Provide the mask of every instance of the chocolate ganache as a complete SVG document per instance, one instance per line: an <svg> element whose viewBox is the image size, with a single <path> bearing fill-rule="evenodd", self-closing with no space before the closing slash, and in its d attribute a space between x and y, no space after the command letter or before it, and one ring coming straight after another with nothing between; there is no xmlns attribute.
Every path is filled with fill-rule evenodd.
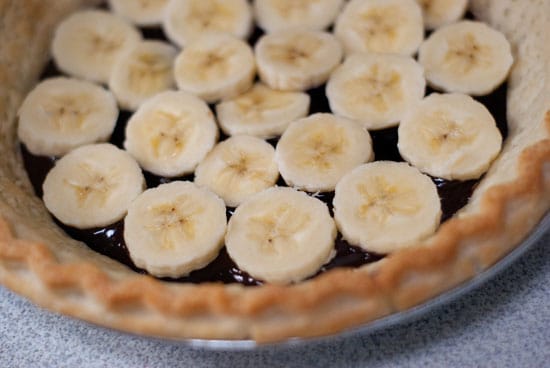
<svg viewBox="0 0 550 368"><path fill-rule="evenodd" d="M118 261L141 273L146 273L134 265L130 257L124 241L123 233L124 223L120 221L105 227L82 230L70 227L56 221L59 226L65 230L68 235L87 244L91 249ZM262 281L255 279L238 268L228 255L223 247L217 258L205 267L192 272L188 276L168 281L199 283L206 282L241 283L248 286L261 285ZM437 187L442 207L442 223L450 218L467 203L479 180L459 181L450 181L439 178L432 178ZM331 261L322 267L318 274L337 267L356 267L379 260L385 256L365 251L346 242L339 233L335 243L336 255ZM21 148L24 165L37 196L42 198L42 184L48 172L55 165L56 157L38 156L31 154L22 143ZM370 132L372 138L375 160L403 161L397 147L397 127ZM501 86L489 95L475 98L487 107L494 117L504 139L507 135L506 108L507 84ZM330 112L328 101L325 95L325 85L308 91L311 98L310 114L321 112ZM132 112L122 110L119 115L116 127L109 141L122 149L125 127ZM177 178L163 178L144 171L148 189L175 180L193 180L193 175ZM145 38L167 40L160 28L141 29ZM40 79L62 75L53 62L49 62ZM331 211L334 192L310 194L326 203ZM257 28L248 41L253 45L262 33ZM227 217L231 216L233 208L227 208ZM278 139L270 139L269 143L275 146ZM283 180L279 179L277 185L286 186ZM427 95L435 91L428 89ZM220 140L228 138L222 134Z"/></svg>

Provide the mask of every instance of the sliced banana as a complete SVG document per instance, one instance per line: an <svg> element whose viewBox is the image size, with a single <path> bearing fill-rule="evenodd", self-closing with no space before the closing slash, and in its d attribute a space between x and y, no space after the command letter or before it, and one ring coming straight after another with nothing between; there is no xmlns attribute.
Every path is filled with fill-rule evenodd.
<svg viewBox="0 0 550 368"><path fill-rule="evenodd" d="M429 85L447 92L456 92L474 95L485 95L497 88L507 77L513 63L513 58L510 45L503 34L483 23L467 20L439 28L421 45L419 52L419 62L423 65Z"/></svg>
<svg viewBox="0 0 550 368"><path fill-rule="evenodd" d="M216 106L216 113L222 130L229 135L250 135L267 139L281 135L292 121L307 116L310 105L310 98L308 94L301 92L281 91L272 89L261 83L256 83L250 90L234 99L224 101Z"/></svg>
<svg viewBox="0 0 550 368"><path fill-rule="evenodd" d="M326 93L331 109L334 113L360 122L366 128L372 130L385 128L397 125L405 113L424 97L426 83L421 66L412 57L390 54L353 54L332 74L327 84Z"/></svg>
<svg viewBox="0 0 550 368"><path fill-rule="evenodd" d="M352 0L347 3L337 20L335 26L335 35L343 44L346 54L357 52L397 53L410 56L416 52L424 37L424 30L421 7L413 0Z"/></svg>
<svg viewBox="0 0 550 368"><path fill-rule="evenodd" d="M130 255L135 265L146 270L151 274L158 277L171 277L175 278L187 275L192 271L203 267L215 259L222 246L227 223L225 205L221 199L206 189L201 188L190 182L174 182L167 184L163 184L153 189L148 189L135 199L131 204L124 222L124 238Z"/></svg>
<svg viewBox="0 0 550 368"><path fill-rule="evenodd" d="M120 16L140 26L153 26L160 25L163 19L164 12L169 0L109 0L109 4L111 9Z"/></svg>
<svg viewBox="0 0 550 368"><path fill-rule="evenodd" d="M238 207L229 221L225 240L228 254L239 267L254 277L267 282L279 284L286 284L299 281L316 273L322 265L328 262L334 255L333 247L337 232L334 222L330 215L327 207L323 202L304 193L285 187L273 187L257 194Z"/></svg>
<svg viewBox="0 0 550 368"><path fill-rule="evenodd" d="M218 33L210 33L189 44L177 57L175 63L175 77L178 88L198 96L210 103L223 99L235 97L246 91L252 86L255 75L255 63L253 51L249 45L243 41L228 34Z"/></svg>
<svg viewBox="0 0 550 368"><path fill-rule="evenodd" d="M218 144L195 169L195 183L208 188L222 198L228 207L236 207L249 197L263 190L275 185L279 175L277 164L275 160L275 150L271 145L259 138L248 136L234 136Z"/></svg>
<svg viewBox="0 0 550 368"><path fill-rule="evenodd" d="M133 47L141 40L141 36L137 29L123 19L106 11L96 10L84 10L73 14L60 23L55 32L52 47L52 54L57 66L63 71L70 75L102 83L107 83L109 79L113 65L119 57Z"/></svg>
<svg viewBox="0 0 550 368"><path fill-rule="evenodd" d="M188 43L205 34L211 32L228 33L245 40L252 31L252 12L251 5L245 0L170 0L166 9L163 25L164 30L168 38L175 43L182 47L187 46Z"/></svg>
<svg viewBox="0 0 550 368"><path fill-rule="evenodd" d="M276 149L276 159L282 176L288 185L300 189L304 189L310 192L320 192L333 191L339 180L348 172L354 168L374 158L370 134L354 121L328 114L315 114L291 123L278 142Z"/></svg>
<svg viewBox="0 0 550 368"><path fill-rule="evenodd" d="M20 141L24 143L28 150L35 155L54 156L60 156L79 146L92 143L107 141L113 132L119 114L114 96L108 91L93 83L70 78L57 77L42 81L27 95L18 112L19 117L18 134Z"/></svg>
<svg viewBox="0 0 550 368"><path fill-rule="evenodd" d="M273 89L301 91L316 87L325 83L331 73L341 61L343 53L340 45L334 36L326 32L295 29L267 34L260 38L255 47L256 58L260 79Z"/></svg>
<svg viewBox="0 0 550 368"><path fill-rule="evenodd" d="M440 27L457 21L463 17L468 7L468 0L416 0L422 8L424 24L427 29L435 29Z"/></svg>
<svg viewBox="0 0 550 368"><path fill-rule="evenodd" d="M408 246L419 240L423 239L435 232L441 218L441 206L436 187L429 177L407 164L387 161L378 161L360 166L342 178L336 187L333 203L335 221L343 237L350 243L376 253L386 254Z"/></svg>
<svg viewBox="0 0 550 368"><path fill-rule="evenodd" d="M67 225L82 229L99 227L115 223L124 217L131 202L144 190L145 182L143 175L138 165L130 155L111 144L99 144L82 146L72 151L59 160L49 172L43 184L43 199L46 207L58 220Z"/></svg>
<svg viewBox="0 0 550 368"><path fill-rule="evenodd" d="M174 87L175 83L173 75L173 66L174 60L177 54L177 50L169 44L161 41L143 41L137 45L128 52L120 57L114 65L109 82L109 87L117 99L119 106L123 109L134 111L147 99L160 92L168 90Z"/></svg>
<svg viewBox="0 0 550 368"><path fill-rule="evenodd" d="M255 0L253 4L255 17L259 27L268 33L297 27L315 30L322 30L328 28L333 22L337 16L344 2L343 0Z"/></svg>
<svg viewBox="0 0 550 368"><path fill-rule="evenodd" d="M129 120L126 127L126 137L124 146L137 160L142 167L146 170L160 176L175 177L190 173L214 146L218 137L218 130L212 113L205 102L194 96L181 91L167 91L156 95L142 104Z"/></svg>
<svg viewBox="0 0 550 368"><path fill-rule="evenodd" d="M434 93L427 97L407 114L403 119L398 129L398 148L403 158L424 172L432 176L453 180L460 180L477 179L486 171L500 151L502 143L502 137L491 114L484 105L466 95L458 94L438 94Z"/></svg>

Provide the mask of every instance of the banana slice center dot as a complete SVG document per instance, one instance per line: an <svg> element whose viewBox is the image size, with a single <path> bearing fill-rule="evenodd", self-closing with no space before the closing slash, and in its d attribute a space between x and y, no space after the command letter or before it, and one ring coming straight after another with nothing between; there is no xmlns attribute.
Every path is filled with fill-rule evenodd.
<svg viewBox="0 0 550 368"><path fill-rule="evenodd" d="M153 149L153 153L156 158L172 158L181 153L186 146L189 138L192 132L192 127L187 124L183 124L184 116L165 112L157 112L155 122L152 127L157 133L151 134L150 145Z"/></svg>
<svg viewBox="0 0 550 368"><path fill-rule="evenodd" d="M78 101L89 101L85 96L57 96L52 99L50 103L45 105L41 105L40 107L47 119L54 128L62 132L66 132L72 130L81 130L84 124L86 116L93 110L93 106L84 107L82 106L78 106Z"/></svg>
<svg viewBox="0 0 550 368"><path fill-rule="evenodd" d="M91 49L90 55L95 55L100 58L104 58L106 54L111 54L118 50L122 47L123 41L120 37L116 37L116 35L109 35L109 36L97 33L98 32L91 32L89 36Z"/></svg>
<svg viewBox="0 0 550 368"><path fill-rule="evenodd" d="M223 3L214 1L200 1L202 2L195 1L191 7L189 13L189 15L186 19L191 22L195 23L198 28L205 29L209 29L226 30L231 23L231 18L233 18L233 14L230 8L223 6Z"/></svg>
<svg viewBox="0 0 550 368"><path fill-rule="evenodd" d="M221 175L230 175L239 177L240 176L245 176L249 175L249 169L248 167L249 163L246 157L243 156L235 160L230 160L226 161L227 167L222 171Z"/></svg>
<svg viewBox="0 0 550 368"><path fill-rule="evenodd" d="M220 176L225 177L230 177L232 184L240 184L244 177L248 180L257 181L268 182L266 175L266 169L260 166L258 161L239 151L230 150L230 151L226 153L223 159L226 165L226 167L221 171ZM254 165L255 161L257 165Z"/></svg>
<svg viewBox="0 0 550 368"><path fill-rule="evenodd" d="M206 81L217 80L221 78L225 78L230 74L231 62L231 56L233 52L226 47L222 47L214 51L201 51L203 50L192 51L192 53L187 59L187 67L181 69L187 69L190 77L198 81Z"/></svg>
<svg viewBox="0 0 550 368"><path fill-rule="evenodd" d="M299 211L287 204L279 206L275 211L259 216L250 219L252 225L247 235L250 239L258 243L262 251L271 254L282 254L284 250L297 245L296 234L310 222L310 215Z"/></svg>
<svg viewBox="0 0 550 368"><path fill-rule="evenodd" d="M170 72L171 67L168 61L156 55L151 55L143 54L138 56L137 60L129 67L129 76L128 80L130 84L131 89L140 93L144 93L152 90L156 90L159 86L163 86L168 73Z"/></svg>
<svg viewBox="0 0 550 368"><path fill-rule="evenodd" d="M376 222L380 224L384 224L390 216L399 215L411 216L419 210L419 206L416 199L417 195L413 190L399 186L393 185L384 178L380 177L375 177L371 186L364 183L359 184L357 189L361 196L362 202L358 209L358 216L362 219Z"/></svg>
<svg viewBox="0 0 550 368"><path fill-rule="evenodd" d="M464 36L465 37L455 39L449 42L449 50L446 54L444 60L444 65L447 65L451 69L458 73L468 74L472 72L472 70L482 67L488 67L493 63L491 62L492 56L490 50L490 48L482 45L478 42L473 34L469 33Z"/></svg>
<svg viewBox="0 0 550 368"><path fill-rule="evenodd" d="M96 202L101 203L102 206L106 204L110 196L109 194L113 192L112 188L115 184L117 182L116 173L112 172L107 175L101 174L97 172L88 164L79 164L80 171L84 176L80 178L66 179L65 182L74 189L78 202L79 207L85 207L90 200L95 205Z"/></svg>
<svg viewBox="0 0 550 368"><path fill-rule="evenodd" d="M154 219L147 229L155 233L159 241L160 248L164 250L173 250L180 246L182 238L190 241L196 238L196 234L195 217L204 212L204 209L196 204L188 198L180 197L172 203L155 206L148 209L151 218Z"/></svg>
<svg viewBox="0 0 550 368"><path fill-rule="evenodd" d="M364 12L359 15L360 21L355 23L359 28L358 30L364 40L365 44L368 45L376 38L382 38L379 40L385 42L396 37L398 27L400 18L398 16L399 10L393 7L383 7L374 9ZM391 17L387 16L392 13Z"/></svg>
<svg viewBox="0 0 550 368"><path fill-rule="evenodd" d="M429 144L429 146L433 152L440 152L446 149L451 150L455 147L466 145L472 141L473 135L468 133L463 126L447 116L447 115L441 112L435 114L427 120L429 121L437 121L436 125L421 127L424 138Z"/></svg>
<svg viewBox="0 0 550 368"><path fill-rule="evenodd" d="M270 47L270 54L273 59L283 63L290 63L300 67L305 66L316 52L322 47L322 41L316 38L302 36L298 38L290 45L286 43L274 44Z"/></svg>
<svg viewBox="0 0 550 368"><path fill-rule="evenodd" d="M346 145L346 139L342 131L334 131L329 134L318 132L307 137L300 145L301 146L305 147L303 157L300 161L301 165L305 167L312 166L316 166L325 169L330 169L333 165L334 157L342 154Z"/></svg>
<svg viewBox="0 0 550 368"><path fill-rule="evenodd" d="M275 110L283 107L289 102L281 96L277 96L273 94L269 95L265 93L257 91L254 91L243 97L239 98L235 101L238 108L247 118L255 117L259 117L269 110ZM246 122L257 122L254 120L246 120Z"/></svg>
<svg viewBox="0 0 550 368"><path fill-rule="evenodd" d="M351 80L347 82L345 88L351 96L354 96L352 104L362 103L370 105L379 111L387 111L393 102L402 100L401 77L399 73L394 71L382 72L376 64L371 68L369 72L356 79Z"/></svg>
<svg viewBox="0 0 550 368"><path fill-rule="evenodd" d="M202 55L200 64L205 68L210 69L218 68L222 67L225 63L225 59L223 56L213 52Z"/></svg>

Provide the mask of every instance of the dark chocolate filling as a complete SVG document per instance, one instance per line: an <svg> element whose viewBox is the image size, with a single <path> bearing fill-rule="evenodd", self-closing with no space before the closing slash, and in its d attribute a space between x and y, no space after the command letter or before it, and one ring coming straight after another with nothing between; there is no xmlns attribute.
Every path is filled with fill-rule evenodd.
<svg viewBox="0 0 550 368"><path fill-rule="evenodd" d="M59 226L65 230L68 235L87 244L91 249L118 261L141 273L146 273L134 265L129 255L123 236L124 222L120 221L107 227L81 230L70 227L56 221ZM262 281L255 279L238 268L228 255L224 246L216 259L204 268L192 272L188 276L177 279L168 279L172 281L197 283L208 282L239 283L246 285L261 285ZM441 201L443 222L451 217L466 204L479 180L472 180L463 182L432 178L437 187ZM335 243L336 256L319 270L319 274L338 267L356 267L379 260L384 255L375 254L349 244L339 233ZM47 174L56 162L56 157L35 156L31 154L22 143L21 148L24 165L37 196L42 197L42 184ZM403 161L397 148L397 127L370 132L376 160ZM507 85L505 84L489 95L476 99L489 109L496 121L503 138L507 136L506 105ZM325 95L325 85L308 91L311 98L310 113L330 112L328 101ZM123 143L125 126L132 112L120 111L118 121L110 142L121 148ZM175 180L193 180L193 175L177 178L163 178L144 171L148 189ZM41 79L63 75L51 61L42 74ZM166 39L161 29L142 29L145 38ZM334 192L315 194L315 196L327 204L331 212ZM252 45L262 35L257 28L249 40ZM233 209L227 208L227 216L230 217ZM275 146L278 139L271 139L270 143ZM277 185L286 185L281 178ZM427 95L434 91L428 89ZM227 138L222 134L220 140Z"/></svg>

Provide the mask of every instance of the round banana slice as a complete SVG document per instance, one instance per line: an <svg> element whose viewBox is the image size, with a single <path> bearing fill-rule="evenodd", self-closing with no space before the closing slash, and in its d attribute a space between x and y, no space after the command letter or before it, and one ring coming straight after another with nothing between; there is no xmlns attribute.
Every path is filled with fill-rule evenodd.
<svg viewBox="0 0 550 368"><path fill-rule="evenodd" d="M406 55L412 55L416 52L424 37L424 30L421 7L413 0L352 0L347 3L337 20L335 26L335 35L343 44L346 54L358 52L396 53Z"/></svg>
<svg viewBox="0 0 550 368"><path fill-rule="evenodd" d="M246 91L252 86L255 75L255 63L253 51L250 46L243 41L228 34L218 33L210 33L189 44L177 57L175 63L175 77L178 88L198 96L210 103L223 99L235 97Z"/></svg>
<svg viewBox="0 0 550 368"><path fill-rule="evenodd" d="M252 30L252 10L250 5L247 0L170 0L166 9L163 24L164 31L169 39L181 47L187 46L187 44L197 38L202 36L206 33L212 32L229 33L239 38L244 39L248 37Z"/></svg>
<svg viewBox="0 0 550 368"><path fill-rule="evenodd" d="M73 14L60 23L55 32L52 47L52 52L56 65L63 71L71 75L98 82L107 83L114 63L119 57L133 47L141 40L141 36L137 29L123 19L106 11L96 10L84 10Z"/></svg>
<svg viewBox="0 0 550 368"><path fill-rule="evenodd" d="M491 114L484 105L466 95L458 94L438 94L434 93L427 97L407 114L403 119L398 129L398 148L402 157L422 171L432 176L453 180L460 180L477 179L487 170L500 151L502 143L502 137Z"/></svg>
<svg viewBox="0 0 550 368"><path fill-rule="evenodd" d="M175 177L190 173L214 146L218 137L218 130L212 113L205 102L194 96L181 91L168 91L156 95L142 104L129 120L126 127L126 138L124 146L132 156L136 158L142 168L159 176Z"/></svg>
<svg viewBox="0 0 550 368"><path fill-rule="evenodd" d="M422 99L425 93L426 82L423 75L423 68L411 57L391 54L365 54L352 55L334 72L327 83L326 94L332 111L336 114L358 121L366 128L372 130L381 129L397 125L403 116L408 110Z"/></svg>
<svg viewBox="0 0 550 368"><path fill-rule="evenodd" d="M467 9L468 4L468 0L416 0L422 8L424 24L427 29L435 29L448 24L454 23L463 17Z"/></svg>
<svg viewBox="0 0 550 368"><path fill-rule="evenodd" d="M124 217L131 202L144 190L145 182L143 175L138 165L130 155L111 144L99 144L82 146L72 151L59 160L47 175L43 185L43 199L46 207L58 220L67 225L82 229L99 227L115 223Z"/></svg>
<svg viewBox="0 0 550 368"><path fill-rule="evenodd" d="M250 135L266 139L281 135L292 121L307 116L310 105L310 98L308 94L302 92L282 91L272 89L261 83L256 83L250 90L234 99L221 102L216 107L216 113L222 130L229 135Z"/></svg>
<svg viewBox="0 0 550 368"><path fill-rule="evenodd" d="M258 25L267 33L284 30L296 27L314 30L322 30L328 28L333 22L337 16L344 2L343 0L254 0L254 12Z"/></svg>
<svg viewBox="0 0 550 368"><path fill-rule="evenodd" d="M268 34L260 38L255 47L256 60L260 78L265 83L273 89L302 91L319 86L326 82L330 74L340 63L343 53L340 45L334 36L326 32L296 29Z"/></svg>
<svg viewBox="0 0 550 368"><path fill-rule="evenodd" d="M256 278L270 283L285 284L299 281L314 274L334 256L333 248L336 235L336 228L326 205L317 199L290 188L274 187L257 194L237 208L229 222L225 239L228 254L240 268Z"/></svg>
<svg viewBox="0 0 550 368"><path fill-rule="evenodd" d="M129 208L124 223L124 238L131 258L135 265L146 270L151 274L158 277L171 277L175 278L187 275L192 271L203 267L216 258L222 246L227 222L225 205L221 199L207 190L199 187L190 182L172 182L145 191L133 201Z"/></svg>
<svg viewBox="0 0 550 368"><path fill-rule="evenodd" d="M488 94L498 87L507 77L513 63L513 58L510 45L503 34L483 23L469 20L442 27L433 33L421 46L419 52L419 62L423 65L428 83L435 88L448 92L456 92L474 95L484 95Z"/></svg>
<svg viewBox="0 0 550 368"><path fill-rule="evenodd" d="M275 160L275 150L271 145L259 138L248 136L234 136L218 144L195 169L195 183L208 188L222 198L228 207L236 207L249 197L263 190L275 185L279 175L277 164Z"/></svg>
<svg viewBox="0 0 550 368"><path fill-rule="evenodd" d="M441 206L436 187L429 177L407 164L387 161L378 161L360 166L342 178L336 187L333 203L335 221L343 237L350 243L361 247L366 250L383 254L390 253L410 245L417 241L425 238L434 233L439 223L441 215Z"/></svg>
<svg viewBox="0 0 550 368"><path fill-rule="evenodd" d="M109 4L111 9L120 16L140 26L153 26L160 25L162 22L165 9L169 0L109 0Z"/></svg>
<svg viewBox="0 0 550 368"><path fill-rule="evenodd" d="M313 192L333 191L339 180L348 172L357 166L374 159L370 134L354 121L328 114L315 114L305 118L291 123L278 142L276 149L276 158L281 175L289 186Z"/></svg>
<svg viewBox="0 0 550 368"><path fill-rule="evenodd" d="M116 97L120 107L127 110L135 110L147 99L160 92L171 89L175 84L173 74L173 66L174 60L177 54L177 50L169 44L161 41L143 41L138 44L128 52L120 57L115 63L109 81L109 87Z"/></svg>
<svg viewBox="0 0 550 368"><path fill-rule="evenodd" d="M108 91L93 83L69 78L57 77L42 81L27 95L18 112L19 116L18 135L29 151L36 155L55 156L60 156L79 146L92 143L107 141L113 132L119 114L114 96Z"/></svg>

